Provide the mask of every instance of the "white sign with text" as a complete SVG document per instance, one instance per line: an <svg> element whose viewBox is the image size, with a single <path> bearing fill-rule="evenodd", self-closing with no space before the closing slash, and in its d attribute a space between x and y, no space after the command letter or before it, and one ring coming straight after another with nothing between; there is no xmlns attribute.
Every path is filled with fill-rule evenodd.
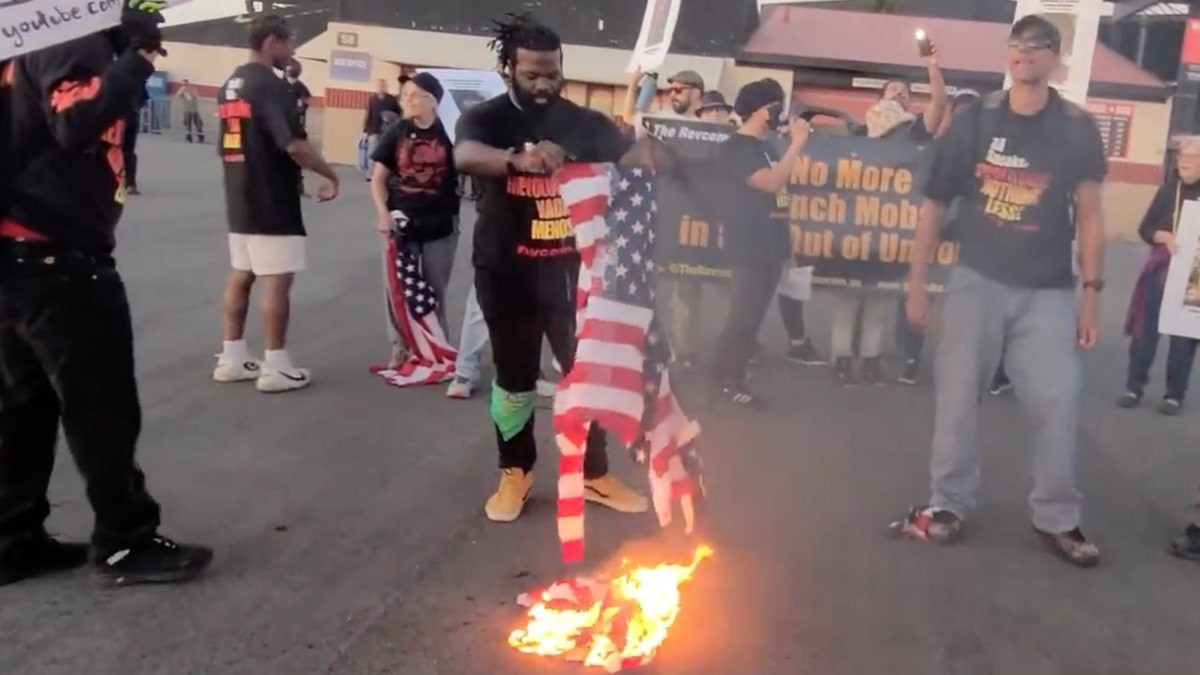
<svg viewBox="0 0 1200 675"><path fill-rule="evenodd" d="M677 22L682 0L648 0L640 31L627 72L634 72L639 69L643 72L653 72L661 66L669 52Z"/></svg>
<svg viewBox="0 0 1200 675"><path fill-rule="evenodd" d="M1038 15L1053 24L1060 32L1062 43L1060 53L1062 67L1051 76L1051 83L1065 98L1086 107L1094 53L1096 48L1101 16L1109 13L1103 0L1017 0L1014 22L1030 15ZM1006 72L1005 89L1012 85L1011 74Z"/></svg>
<svg viewBox="0 0 1200 675"><path fill-rule="evenodd" d="M71 40L109 28L119 23L124 0L0 0L0 60L4 60ZM170 5L181 5L192 0L172 0Z"/></svg>

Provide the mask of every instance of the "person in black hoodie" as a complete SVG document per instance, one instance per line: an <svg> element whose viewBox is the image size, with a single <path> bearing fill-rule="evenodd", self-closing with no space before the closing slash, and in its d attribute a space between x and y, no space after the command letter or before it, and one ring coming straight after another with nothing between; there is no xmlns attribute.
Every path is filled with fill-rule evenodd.
<svg viewBox="0 0 1200 675"><path fill-rule="evenodd" d="M377 214L377 229L383 235L415 252L420 262L424 278L431 288L436 301L436 313L442 327L446 327L445 298L457 248L460 202L458 175L453 162L453 145L437 114L437 106L445 93L436 76L425 72L400 78L403 118L387 128L381 136L370 158L374 164L371 191ZM389 366L398 365L401 350L400 331L389 322L389 336L393 345ZM403 214L402 229L394 216L395 211Z"/></svg>
<svg viewBox="0 0 1200 675"><path fill-rule="evenodd" d="M1177 247L1175 235L1183 202L1200 198L1200 139L1190 138L1181 143L1176 174L1160 186L1139 226L1139 235L1151 248L1135 286L1126 318L1125 331L1131 338L1125 391L1117 400L1118 408L1134 408L1140 405L1161 336L1158 330L1159 316L1169 263ZM1184 337L1170 336L1166 368L1166 393L1157 410L1164 415L1176 415L1181 412L1199 341Z"/></svg>
<svg viewBox="0 0 1200 675"><path fill-rule="evenodd" d="M92 551L96 575L107 585L183 581L207 566L213 553L207 548L178 544L158 534L159 506L149 494L134 456L141 425L141 411L134 371L133 340L129 301L113 260L114 230L121 215L124 196L123 127L161 48L160 14L126 10L121 26L16 58L6 71L9 123L3 131L8 148L1 159L12 186L0 222L0 585L84 565L89 557L86 545L57 542L43 528L50 506L47 497L60 421L95 514Z"/></svg>

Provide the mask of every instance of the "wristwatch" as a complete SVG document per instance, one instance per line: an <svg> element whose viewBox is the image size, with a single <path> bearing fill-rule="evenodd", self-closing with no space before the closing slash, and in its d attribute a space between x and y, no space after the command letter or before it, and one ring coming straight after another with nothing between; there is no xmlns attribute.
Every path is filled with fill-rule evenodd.
<svg viewBox="0 0 1200 675"><path fill-rule="evenodd" d="M1086 280L1082 283L1082 287L1086 290L1092 290L1098 292L1102 291L1105 285L1104 279L1095 279L1093 280Z"/></svg>

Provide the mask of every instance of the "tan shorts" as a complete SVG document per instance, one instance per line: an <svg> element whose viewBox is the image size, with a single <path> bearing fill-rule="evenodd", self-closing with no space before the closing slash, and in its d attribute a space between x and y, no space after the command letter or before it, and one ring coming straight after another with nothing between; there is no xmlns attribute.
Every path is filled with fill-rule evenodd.
<svg viewBox="0 0 1200 675"><path fill-rule="evenodd" d="M234 270L251 272L257 276L266 276L296 273L306 269L306 236L285 236L242 234L230 233L229 238L229 245L231 265Z"/></svg>

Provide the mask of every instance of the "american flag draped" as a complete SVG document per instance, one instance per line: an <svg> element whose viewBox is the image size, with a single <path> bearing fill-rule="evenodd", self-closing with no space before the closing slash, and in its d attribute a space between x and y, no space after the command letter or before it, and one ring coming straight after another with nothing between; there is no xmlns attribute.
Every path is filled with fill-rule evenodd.
<svg viewBox="0 0 1200 675"><path fill-rule="evenodd" d="M394 367L375 367L371 369L395 387L404 387L437 384L453 377L457 351L449 344L436 312L438 305L434 291L423 278L419 256L405 245L402 234L388 237L384 249L384 277L387 313L392 329L406 348L406 359Z"/></svg>
<svg viewBox="0 0 1200 675"><path fill-rule="evenodd" d="M584 547L584 492L583 459L588 423L595 421L629 447L639 463L647 464L654 507L662 527L671 523L674 503L679 502L689 532L693 526L696 500L703 495L703 484L695 442L700 426L683 413L669 383L668 366L673 356L655 308L654 213L653 173L649 169L601 164L571 164L560 172L561 195L571 217L581 261L577 299L577 346L574 366L561 382L555 403L554 424L561 453L559 483L558 528L565 562L581 561Z"/></svg>

